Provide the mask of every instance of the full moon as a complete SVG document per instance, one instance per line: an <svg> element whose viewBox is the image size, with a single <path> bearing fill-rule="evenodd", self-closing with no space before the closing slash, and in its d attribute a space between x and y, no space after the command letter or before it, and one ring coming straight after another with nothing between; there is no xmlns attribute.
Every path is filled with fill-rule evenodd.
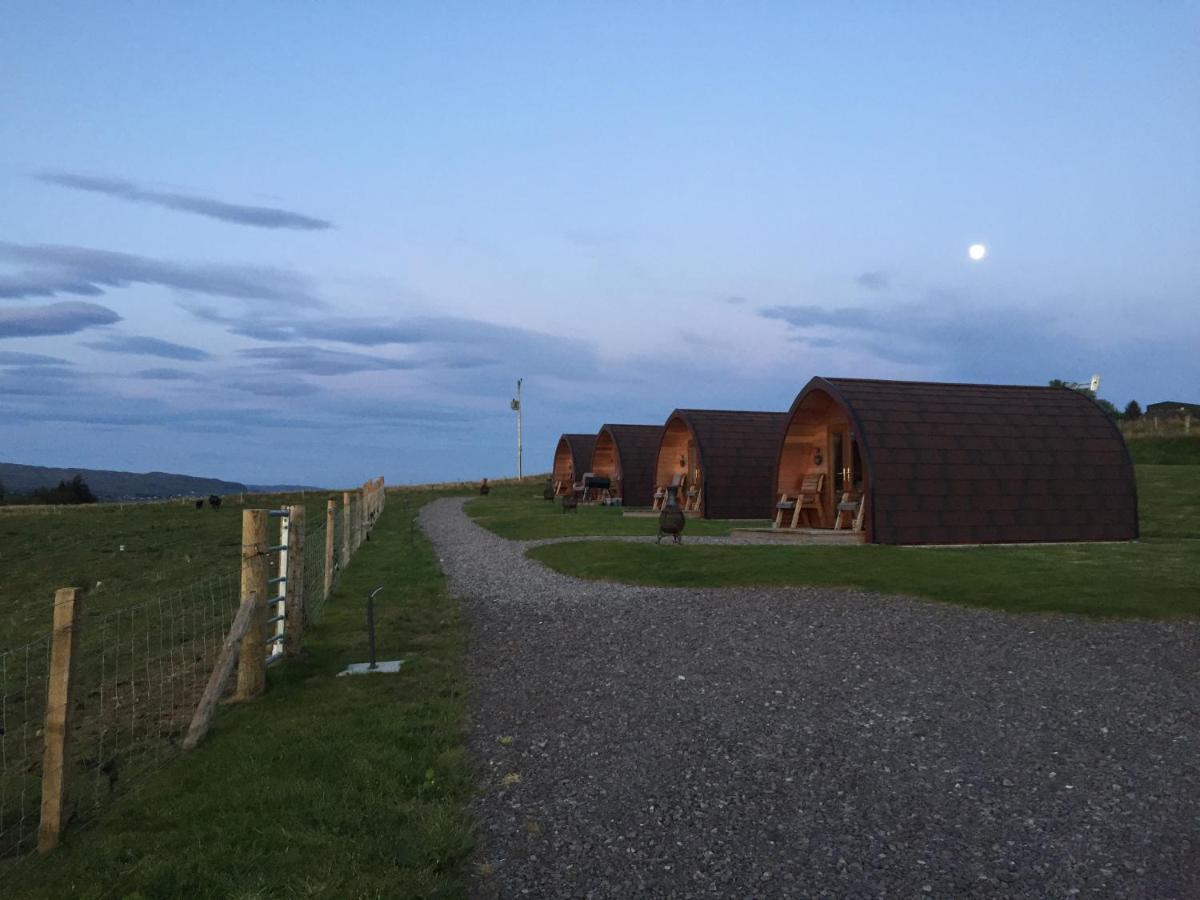
<svg viewBox="0 0 1200 900"><path fill-rule="evenodd" d="M968 250L969 257L974 261L980 261L987 255L987 249L984 244L977 243L971 245Z"/></svg>

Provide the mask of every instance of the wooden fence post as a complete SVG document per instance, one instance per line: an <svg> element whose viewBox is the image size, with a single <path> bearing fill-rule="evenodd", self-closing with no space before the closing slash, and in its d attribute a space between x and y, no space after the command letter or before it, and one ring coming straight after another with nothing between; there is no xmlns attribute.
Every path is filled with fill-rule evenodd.
<svg viewBox="0 0 1200 900"><path fill-rule="evenodd" d="M348 565L350 560L352 549L352 522L351 495L348 491L343 493L343 520L342 565L343 571Z"/></svg>
<svg viewBox="0 0 1200 900"><path fill-rule="evenodd" d="M255 597L255 607L241 645L235 700L246 700L260 696L266 689L266 651L265 640L269 566L268 545L268 510L244 510L241 560L241 596L243 600L251 596Z"/></svg>
<svg viewBox="0 0 1200 900"><path fill-rule="evenodd" d="M359 547L366 540L369 529L368 506L368 496L365 487L360 487L358 491L359 499L359 528L358 539Z"/></svg>
<svg viewBox="0 0 1200 900"><path fill-rule="evenodd" d="M305 605L306 599L304 595L305 565L304 533L305 529L305 508L301 505L288 507L289 515L288 564L285 607L285 641L284 652L289 656L297 656L301 650L305 616Z"/></svg>
<svg viewBox="0 0 1200 900"><path fill-rule="evenodd" d="M63 588L56 591L53 610L53 628L44 733L44 749L42 771L41 816L38 843L38 853L45 855L58 846L63 825L63 811L66 794L66 767L72 698L74 652L78 642L79 621L82 608L82 592L76 588Z"/></svg>
<svg viewBox="0 0 1200 900"><path fill-rule="evenodd" d="M324 564L324 576L323 599L328 600L332 590L333 578L335 525L336 521L336 500L332 497L327 500L326 515L326 526Z"/></svg>
<svg viewBox="0 0 1200 900"><path fill-rule="evenodd" d="M225 639L215 667L210 676L192 719L188 732L182 745L184 750L194 749L207 733L218 702L239 655L239 648L255 612L258 602L257 596L252 594L243 599L228 634Z"/></svg>

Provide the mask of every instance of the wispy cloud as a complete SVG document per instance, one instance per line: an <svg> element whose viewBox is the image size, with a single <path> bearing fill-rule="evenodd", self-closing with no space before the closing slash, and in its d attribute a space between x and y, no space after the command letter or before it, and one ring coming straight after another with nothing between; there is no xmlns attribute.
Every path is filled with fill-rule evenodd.
<svg viewBox="0 0 1200 900"><path fill-rule="evenodd" d="M244 375L234 374L223 379L222 384L234 390L260 396L281 398L307 396L318 393L320 389L314 385L300 378L289 375L273 375L269 373L254 373Z"/></svg>
<svg viewBox="0 0 1200 900"><path fill-rule="evenodd" d="M273 343L297 343L307 341L326 341L364 347L382 347L390 345L420 346L422 355L403 366L409 368L439 366L450 368L480 368L503 363L520 367L526 372L548 373L573 380L596 373L598 365L594 348L582 340L468 318L444 316L418 316L403 318L299 317L282 318L256 313L229 315L210 307L185 306L197 318L225 325L231 333Z"/></svg>
<svg viewBox="0 0 1200 900"><path fill-rule="evenodd" d="M173 368L152 368L135 371L132 376L143 380L158 381L194 381L198 382L208 380L203 376L194 372Z"/></svg>
<svg viewBox="0 0 1200 900"><path fill-rule="evenodd" d="M86 342L82 345L92 349L105 352L133 355L145 355L180 360L200 361L211 358L210 354L200 349L152 337L113 335L96 341Z"/></svg>
<svg viewBox="0 0 1200 900"><path fill-rule="evenodd" d="M884 271L876 270L861 273L855 280L858 285L872 291L882 291L887 290L890 285L890 275Z"/></svg>
<svg viewBox="0 0 1200 900"><path fill-rule="evenodd" d="M11 351L0 351L0 366L47 366L70 365L69 361L60 357Z"/></svg>
<svg viewBox="0 0 1200 900"><path fill-rule="evenodd" d="M309 280L294 272L267 267L204 263L179 263L119 252L64 245L28 245L0 242L0 260L37 268L12 276L0 276L0 297L12 298L50 296L62 293L93 295L103 293L105 288L120 288L135 284L156 285L195 293L249 300L285 302L295 306L317 306Z"/></svg>
<svg viewBox="0 0 1200 900"><path fill-rule="evenodd" d="M91 327L106 325L120 321L121 317L110 309L96 304L76 301L66 301L42 306L6 308L0 307L0 338L72 334Z"/></svg>
<svg viewBox="0 0 1200 900"><path fill-rule="evenodd" d="M799 328L815 326L829 326L854 329L878 329L885 319L892 319L888 314L864 307L829 307L810 305L791 305L762 308L758 314L764 318L781 320Z"/></svg>
<svg viewBox="0 0 1200 900"><path fill-rule="evenodd" d="M334 227L332 222L279 208L236 204L185 194L148 190L129 180L93 176L64 172L43 172L36 176L41 182L78 190L102 194L130 202L154 205L176 211L190 213L241 225L272 229L323 230Z"/></svg>
<svg viewBox="0 0 1200 900"><path fill-rule="evenodd" d="M364 371L405 370L416 368L418 364L407 360L399 360L381 356L329 350L310 346L253 348L238 351L240 355L248 358L269 360L271 368L315 375L337 375Z"/></svg>

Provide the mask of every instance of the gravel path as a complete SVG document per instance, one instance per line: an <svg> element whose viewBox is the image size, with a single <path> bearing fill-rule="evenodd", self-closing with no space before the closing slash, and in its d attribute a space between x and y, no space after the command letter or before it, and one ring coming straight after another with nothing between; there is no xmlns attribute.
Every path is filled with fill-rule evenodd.
<svg viewBox="0 0 1200 900"><path fill-rule="evenodd" d="M457 500L436 500L420 516L470 622L471 748L482 788L473 809L479 820L479 896L598 897L1136 897L1190 900L1200 895L1200 625L1012 615L854 592L823 589L670 589L618 586L567 579L524 557L525 544L500 539L469 521Z"/></svg>

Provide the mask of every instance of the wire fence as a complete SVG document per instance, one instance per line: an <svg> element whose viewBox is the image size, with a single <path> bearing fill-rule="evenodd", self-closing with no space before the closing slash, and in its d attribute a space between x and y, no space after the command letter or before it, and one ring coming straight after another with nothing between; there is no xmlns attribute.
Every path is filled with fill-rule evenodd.
<svg viewBox="0 0 1200 900"><path fill-rule="evenodd" d="M42 732L46 708L46 684L49 670L50 634L0 653L0 858L24 852L36 845L41 792Z"/></svg>
<svg viewBox="0 0 1200 900"><path fill-rule="evenodd" d="M61 813L61 824L89 821L114 798L178 753L241 602L241 574L233 564L228 571L191 581L186 587L156 588L151 597L113 608L111 601L91 604L85 599L74 631L67 736L60 775L69 788ZM52 655L58 653L55 631L49 630L17 646L0 650L0 859L23 854L38 846L43 786L54 781L44 769L48 740L47 729ZM354 503L347 518L340 503L333 518L332 564L327 581L327 516L315 516L305 532L300 560L291 560L289 578L302 584L306 623L320 622L328 597L342 576L344 540L351 522L352 542L364 540L370 525L355 529L362 507Z"/></svg>

